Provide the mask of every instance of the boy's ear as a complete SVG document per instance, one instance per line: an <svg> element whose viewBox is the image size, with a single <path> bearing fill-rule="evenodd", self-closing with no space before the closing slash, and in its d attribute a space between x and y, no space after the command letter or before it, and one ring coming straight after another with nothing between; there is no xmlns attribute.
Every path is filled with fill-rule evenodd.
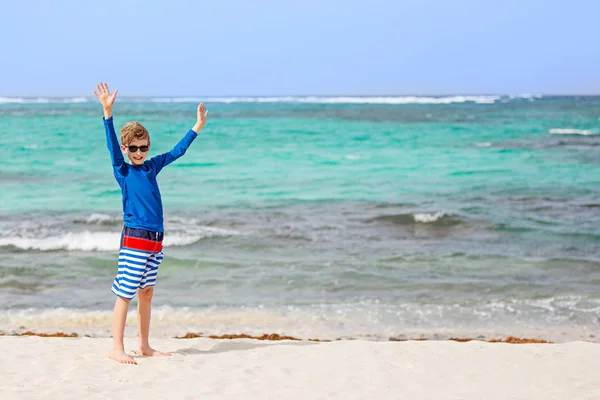
<svg viewBox="0 0 600 400"><path fill-rule="evenodd" d="M124 145L122 145L120 146L122 151L125 152L126 150L126 146Z"/></svg>

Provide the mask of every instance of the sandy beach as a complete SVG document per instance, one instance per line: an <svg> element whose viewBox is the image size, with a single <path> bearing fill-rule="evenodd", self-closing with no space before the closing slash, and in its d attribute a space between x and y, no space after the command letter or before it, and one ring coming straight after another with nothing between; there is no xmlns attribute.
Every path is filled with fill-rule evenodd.
<svg viewBox="0 0 600 400"><path fill-rule="evenodd" d="M296 341L262 341L251 339L222 340L206 338L184 339L157 339L152 343L156 348L172 352L172 357L164 358L135 357L138 366L120 365L106 358L111 342L111 338L54 338L6 336L0 338L0 396L3 400L40 398L49 399L128 399L162 398L171 399L368 399L484 399L489 400L524 399L600 399L600 345L587 342L575 342L556 344L514 344L481 342L425 341L385 342L354 340L326 342ZM126 349L136 348L135 338L126 338Z"/></svg>

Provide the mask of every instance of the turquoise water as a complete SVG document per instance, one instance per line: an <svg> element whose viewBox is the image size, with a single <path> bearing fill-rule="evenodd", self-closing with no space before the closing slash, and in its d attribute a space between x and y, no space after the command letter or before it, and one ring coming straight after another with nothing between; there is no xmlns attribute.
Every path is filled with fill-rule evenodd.
<svg viewBox="0 0 600 400"><path fill-rule="evenodd" d="M274 331L302 336L387 338L407 335L428 337L527 334L558 340L582 339L595 340L600 322L600 117L600 97L522 97L485 96L432 98L252 98L206 99L210 121L184 157L161 172L159 179L165 210L165 255L155 296L156 331L166 334L182 334L189 330L218 333ZM121 222L119 189L112 175L99 105L89 99L0 99L0 143L4 154L0 172L0 300L6 306L0 313L0 330L65 328L108 336L113 298L109 291L115 270ZM153 141L150 156L170 150L194 123L196 99L120 98L115 109L115 126L137 119L149 129Z"/></svg>

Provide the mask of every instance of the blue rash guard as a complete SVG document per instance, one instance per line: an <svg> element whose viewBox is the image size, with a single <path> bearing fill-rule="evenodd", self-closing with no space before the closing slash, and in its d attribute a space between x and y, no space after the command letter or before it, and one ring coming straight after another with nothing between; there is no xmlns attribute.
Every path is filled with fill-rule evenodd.
<svg viewBox="0 0 600 400"><path fill-rule="evenodd" d="M107 144L111 157L115 177L121 188L124 218L124 226L139 229L155 232L164 232L163 221L163 210L161 196L156 177L163 168L185 154L188 148L197 136L195 131L189 130L182 140L170 151L145 161L143 165L137 166L126 163L123 156L115 131L112 117L104 120Z"/></svg>

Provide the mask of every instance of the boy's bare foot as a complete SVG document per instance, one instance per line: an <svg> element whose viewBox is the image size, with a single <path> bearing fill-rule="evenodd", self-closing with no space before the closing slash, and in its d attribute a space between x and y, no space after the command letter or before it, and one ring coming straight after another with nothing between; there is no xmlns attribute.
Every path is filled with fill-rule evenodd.
<svg viewBox="0 0 600 400"><path fill-rule="evenodd" d="M132 357L128 355L122 350L115 350L113 349L108 357L120 363L127 364L136 364L137 366L137 363Z"/></svg>
<svg viewBox="0 0 600 400"><path fill-rule="evenodd" d="M146 347L148 348L140 348L138 353L144 356L154 357L165 356L171 356L171 353L158 351L150 347Z"/></svg>

